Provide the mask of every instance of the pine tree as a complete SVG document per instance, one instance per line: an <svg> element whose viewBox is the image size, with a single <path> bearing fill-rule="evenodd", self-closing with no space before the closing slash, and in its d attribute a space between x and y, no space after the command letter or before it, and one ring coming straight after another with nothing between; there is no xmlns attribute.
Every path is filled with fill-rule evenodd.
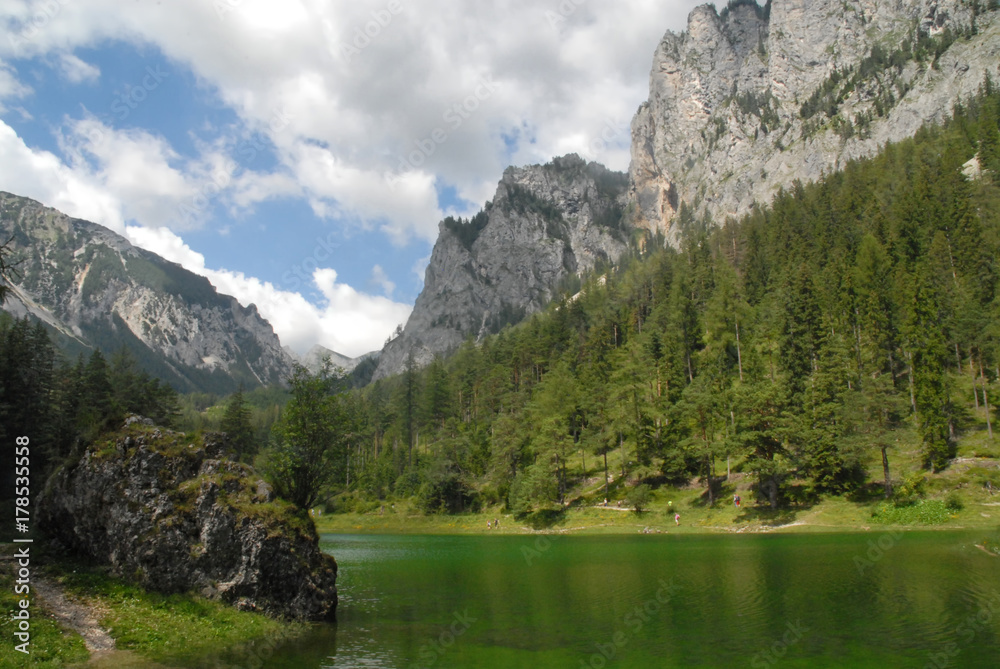
<svg viewBox="0 0 1000 669"><path fill-rule="evenodd" d="M252 421L252 411L246 402L243 385L241 384L229 400L221 424L221 430L228 435L230 444L234 451L234 456L237 461L253 456L256 452L256 436Z"/></svg>
<svg viewBox="0 0 1000 669"><path fill-rule="evenodd" d="M923 276L918 273L911 301L907 335L912 358L914 393L921 435L924 443L924 465L937 471L945 467L953 452L949 426L951 412L945 377L947 355L936 294Z"/></svg>

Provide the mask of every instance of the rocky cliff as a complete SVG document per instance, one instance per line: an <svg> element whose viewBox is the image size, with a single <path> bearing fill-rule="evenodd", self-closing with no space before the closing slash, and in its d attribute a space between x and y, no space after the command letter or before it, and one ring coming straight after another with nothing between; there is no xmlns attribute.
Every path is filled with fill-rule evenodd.
<svg viewBox="0 0 1000 669"><path fill-rule="evenodd" d="M567 277L588 271L601 262L614 262L628 246L628 233L622 222L627 186L627 177L570 154L549 164L506 169L492 201L471 220L446 219L439 226L439 234L425 276L425 284L403 332L383 348L375 380L402 371L410 355L419 366L459 346L467 337L479 337L521 320L525 315L543 309Z"/></svg>
<svg viewBox="0 0 1000 669"><path fill-rule="evenodd" d="M100 348L109 351L127 345L146 369L181 390L229 392L241 382L248 386L283 382L290 374L292 362L269 324L252 305L245 308L232 297L219 294L209 281L142 249L104 227L67 216L27 198L0 192L0 239L11 239L11 261L19 264L5 309L19 316L30 314L48 324L58 335L61 343L77 350Z"/></svg>
<svg viewBox="0 0 1000 669"><path fill-rule="evenodd" d="M922 124L943 119L957 102L974 94L988 75L1000 79L1000 25L993 0L913 0L838 2L831 0L774 0L761 7L748 0L737 0L720 12L708 4L691 12L685 33L667 33L656 50L650 77L650 99L639 108L632 124L631 200L637 204L633 224L665 233L675 243L679 233L674 221L682 202L696 215L707 212L716 222L747 212L755 203L768 204L776 191L797 180L812 181L856 158L873 155L884 143L911 137Z"/></svg>
<svg viewBox="0 0 1000 669"><path fill-rule="evenodd" d="M72 550L109 565L118 576L138 581L144 587L166 593L194 591L243 609L299 619L327 619L333 616L337 602L335 561L318 549L318 539L311 520L296 514L291 506L276 500L269 486L247 466L224 459L225 444L221 435L193 441L178 433L161 430L133 417L120 434L93 445L76 464L64 466L50 480L38 503L39 519L48 534Z"/></svg>

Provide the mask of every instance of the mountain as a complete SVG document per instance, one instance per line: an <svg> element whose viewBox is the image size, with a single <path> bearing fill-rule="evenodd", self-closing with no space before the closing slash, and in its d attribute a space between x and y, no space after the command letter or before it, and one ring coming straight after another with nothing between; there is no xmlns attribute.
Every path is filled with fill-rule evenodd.
<svg viewBox="0 0 1000 669"><path fill-rule="evenodd" d="M368 358L379 355L378 351L354 358L350 358L320 345L316 345L303 356L299 356L289 348L285 346L285 351L296 361L311 371L315 373L321 369L323 360L327 357L333 365L340 368L349 373L356 369L359 365Z"/></svg>
<svg viewBox="0 0 1000 669"><path fill-rule="evenodd" d="M30 199L0 191L0 239L10 239L11 263L18 263L5 309L16 316L30 315L47 324L62 348L72 355L98 348L108 353L125 345L146 370L182 391L196 390L226 393L242 383L249 387L282 382L290 375L292 360L284 351L270 324L260 316L255 306L243 307L234 298L219 294L208 280L139 247L100 225L69 217Z"/></svg>
<svg viewBox="0 0 1000 669"><path fill-rule="evenodd" d="M492 201L471 220L448 218L439 224L439 234L425 276L425 283L403 332L384 347L374 379L402 372L411 356L418 366L430 362L434 356L453 350L467 338L493 333L546 306L564 281L604 263L613 262L627 249L629 232L622 224L628 177L572 154L542 165L506 169Z"/></svg>
<svg viewBox="0 0 1000 669"><path fill-rule="evenodd" d="M989 76L1000 81L1000 28L996 0L914 0L842 2L830 0L774 0L761 7L751 0L734 0L721 11L707 4L692 10L684 33L667 32L656 49L650 76L650 95L632 120L631 161L625 194L622 176L571 155L544 166L507 169L492 203L470 221L442 221L423 289L403 333L385 346L375 379L402 372L410 355L418 366L458 346L466 337L481 337L544 307L567 277L592 269L597 261L617 261L636 230L662 234L671 245L679 246L684 210L693 218L708 215L716 224L768 204L779 191L800 182L813 182L859 158L874 156L885 144L913 136L923 124L945 120L957 104L975 95Z"/></svg>
<svg viewBox="0 0 1000 669"><path fill-rule="evenodd" d="M680 228L672 223L684 202L695 216L708 212L717 223L770 202L779 188L788 188L796 179L807 183L843 167L850 160L875 155L883 145L912 136L925 123L942 121L958 102L974 95L987 77L1000 78L1000 29L995 4L964 0L899 0L894 2L774 0L761 8L750 0L736 0L720 13L710 4L693 9L684 33L667 32L656 50L650 77L650 96L633 119L630 199L636 206L635 225L664 232L676 244Z"/></svg>

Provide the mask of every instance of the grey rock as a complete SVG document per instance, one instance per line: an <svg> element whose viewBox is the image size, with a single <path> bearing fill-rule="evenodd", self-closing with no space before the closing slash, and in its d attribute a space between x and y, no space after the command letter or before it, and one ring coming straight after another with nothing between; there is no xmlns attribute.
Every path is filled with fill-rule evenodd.
<svg viewBox="0 0 1000 669"><path fill-rule="evenodd" d="M269 323L261 317L254 305L243 307L232 297L219 294L208 280L141 248L102 226L70 217L27 198L0 192L0 237L11 240L12 261L20 262L6 309L18 316L30 314L42 320L77 350L97 347L98 341L110 351L126 343L146 348L139 362L152 364L151 372L182 390L229 392L240 382L250 386L283 382L290 375L292 363Z"/></svg>
<svg viewBox="0 0 1000 669"><path fill-rule="evenodd" d="M549 164L506 169L493 200L470 222L443 221L425 276L424 287L403 332L383 348L375 380L403 371L410 356L418 367L458 347L466 338L480 338L545 307L567 276L592 270L599 262L615 262L627 248L628 232L622 221L627 183L625 176L571 154Z"/></svg>
<svg viewBox="0 0 1000 669"><path fill-rule="evenodd" d="M708 213L717 222L747 213L755 204L767 205L778 191L798 180L809 183L853 160L873 155L886 143L910 137L924 124L944 120L956 103L975 94L987 76L1000 77L1000 30L996 11L975 16L971 4L962 0L913 0L837 2L830 0L774 0L769 10L744 4L720 13L708 4L691 12L685 33L667 33L656 50L650 77L650 96L634 116L630 195L636 209L632 224L664 233L675 244L680 236L675 220L682 201L697 215ZM876 47L891 55L918 27L930 36L943 35L946 29L962 35L935 63L911 61L899 69L877 69L852 88L842 86L843 97L832 119L822 112L803 119L802 106L836 72L853 74Z"/></svg>
<svg viewBox="0 0 1000 669"><path fill-rule="evenodd" d="M90 447L76 463L62 467L49 482L38 503L39 523L61 545L110 566L114 574L161 593L195 592L236 607L282 617L315 620L332 618L337 602L335 560L320 551L313 522L296 514L288 504L276 500L270 487L248 466L226 460L225 435L206 435L203 442L190 442L182 434L150 427L144 419L132 420L115 439Z"/></svg>

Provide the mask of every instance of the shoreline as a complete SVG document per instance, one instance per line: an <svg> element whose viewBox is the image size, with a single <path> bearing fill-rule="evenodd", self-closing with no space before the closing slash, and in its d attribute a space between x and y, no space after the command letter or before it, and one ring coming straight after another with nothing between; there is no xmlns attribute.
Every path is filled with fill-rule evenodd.
<svg viewBox="0 0 1000 669"><path fill-rule="evenodd" d="M519 518L498 511L450 515L423 515L406 509L381 514L337 513L325 514L314 519L318 534L453 535L606 534L611 535L643 534L680 535L705 534L828 533L865 533L887 531L981 531L988 533L1000 531L1000 512L986 504L971 504L949 516L944 522L899 524L881 523L871 517L871 508L831 499L808 509L786 509L774 511L752 507L702 509L680 508L680 526L673 521L673 511L653 510L637 515L630 509L594 507L572 508L548 518L531 517ZM487 521L500 520L500 529L487 529Z"/></svg>

